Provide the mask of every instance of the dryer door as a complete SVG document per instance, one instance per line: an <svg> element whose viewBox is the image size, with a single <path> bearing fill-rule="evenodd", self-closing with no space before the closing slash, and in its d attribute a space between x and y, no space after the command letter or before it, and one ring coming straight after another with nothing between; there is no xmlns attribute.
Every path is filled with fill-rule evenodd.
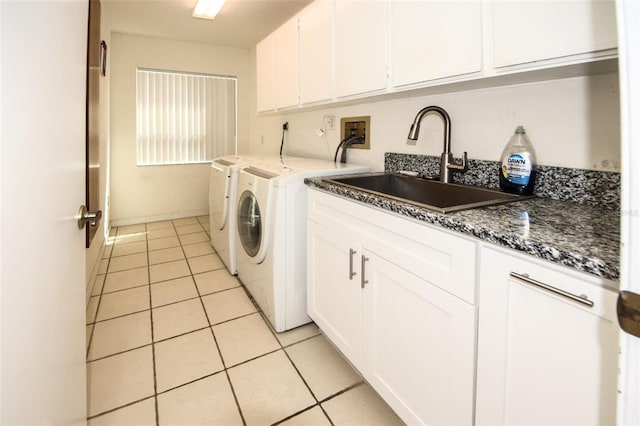
<svg viewBox="0 0 640 426"><path fill-rule="evenodd" d="M239 238L242 246L246 253L252 258L256 256L260 250L262 241L263 223L263 219L258 202L254 194L250 191L244 191L241 195L238 202L237 223Z"/></svg>

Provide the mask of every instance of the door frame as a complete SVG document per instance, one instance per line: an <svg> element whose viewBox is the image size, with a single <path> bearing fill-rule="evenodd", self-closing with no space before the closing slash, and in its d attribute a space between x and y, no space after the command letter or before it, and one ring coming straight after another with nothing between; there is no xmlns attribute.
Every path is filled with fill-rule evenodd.
<svg viewBox="0 0 640 426"><path fill-rule="evenodd" d="M640 122L636 119L640 114L640 56L640 3L635 0L616 0L619 64L620 92L621 154L621 274L620 289L640 293L640 211L640 169L637 165L640 160ZM640 357L640 339L622 332L620 339L620 365L618 407L618 425L640 425L640 367L637 362Z"/></svg>

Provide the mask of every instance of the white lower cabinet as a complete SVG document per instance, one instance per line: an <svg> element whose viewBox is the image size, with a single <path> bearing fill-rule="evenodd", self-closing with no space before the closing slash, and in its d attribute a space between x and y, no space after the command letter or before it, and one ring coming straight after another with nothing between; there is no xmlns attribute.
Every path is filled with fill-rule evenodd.
<svg viewBox="0 0 640 426"><path fill-rule="evenodd" d="M477 308L475 304L475 242L317 191L309 190L308 250L308 313L326 335L407 424L473 424Z"/></svg>
<svg viewBox="0 0 640 426"><path fill-rule="evenodd" d="M434 425L615 425L616 418L618 327L616 316L617 283L505 249L483 243L316 190L308 190L308 313L324 333L406 423Z"/></svg>
<svg viewBox="0 0 640 426"><path fill-rule="evenodd" d="M342 353L359 369L362 364L361 360L362 340L362 298L359 280L359 271L355 277L349 272L355 270L358 265L354 262L350 267L350 260L357 263L360 253L360 249L354 242L345 238L344 234L337 233L338 230L331 230L309 221L307 225L307 242L309 254L307 264L308 287L307 291L308 299L308 311L310 315L325 334Z"/></svg>
<svg viewBox="0 0 640 426"><path fill-rule="evenodd" d="M477 308L467 303L429 283L427 279L414 275L372 252L365 250L364 255L367 260L363 267L363 276L367 282L363 291L363 373L368 381L407 424L449 425L454 424L467 425L472 423L475 353L475 327Z"/></svg>
<svg viewBox="0 0 640 426"><path fill-rule="evenodd" d="M478 356L476 424L481 425L611 425L615 424L618 341L618 327L616 317L616 291L604 287L616 285L591 275L548 264L539 260L491 247L483 247L480 254Z"/></svg>

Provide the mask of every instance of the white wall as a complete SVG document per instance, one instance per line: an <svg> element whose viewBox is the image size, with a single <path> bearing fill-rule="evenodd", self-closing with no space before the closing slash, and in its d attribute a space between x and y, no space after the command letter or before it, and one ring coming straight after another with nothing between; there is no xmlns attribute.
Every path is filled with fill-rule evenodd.
<svg viewBox="0 0 640 426"><path fill-rule="evenodd" d="M426 96L414 96L409 92L401 99L359 103L354 105L323 108L307 112L290 111L275 115L257 115L254 98L249 152L255 154L277 154L280 145L282 122L289 121L289 133L285 143L284 154L322 158L332 157L339 140L338 126L342 117L371 115L371 151L349 150L348 162L368 165L375 170L383 170L385 152L439 155L443 149L442 121L433 114L424 118L418 143L414 146L406 146L406 138L411 124L417 112L427 105L439 105L449 112L452 122L452 151L457 159L466 150L470 159L498 160L502 150L518 125L524 125L537 152L538 164L599 170L620 171L620 151L618 73L579 77ZM327 132L326 140L317 138L314 133L321 126L325 115L335 115L336 130Z"/></svg>
<svg viewBox="0 0 640 426"><path fill-rule="evenodd" d="M204 214L208 213L208 194L209 164L136 167L135 81L135 67L237 76L238 80L238 121L237 119L239 152L248 151L249 129L250 72L249 67L250 58L248 50L113 33L111 43L111 175L110 208L112 226Z"/></svg>
<svg viewBox="0 0 640 426"><path fill-rule="evenodd" d="M107 71L106 76L100 78L100 115L99 119L100 137L99 165L100 169L100 209L103 213L103 219L101 220L97 231L86 254L86 263L87 303L90 297L92 288L88 288L97 274L101 259L105 243L105 230L109 230L109 210L108 206L109 186L109 161L110 141L109 137L110 123L110 84L111 74L110 70L111 58L111 30L108 9L103 6L101 9L101 24L100 31L101 39L107 43Z"/></svg>

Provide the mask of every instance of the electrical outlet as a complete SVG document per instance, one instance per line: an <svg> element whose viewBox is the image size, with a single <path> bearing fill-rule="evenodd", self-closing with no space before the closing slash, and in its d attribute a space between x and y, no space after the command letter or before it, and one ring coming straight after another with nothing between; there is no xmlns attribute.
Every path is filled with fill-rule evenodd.
<svg viewBox="0 0 640 426"><path fill-rule="evenodd" d="M355 117L341 118L340 126L341 132L341 140L351 136L360 136L364 135L365 139L364 144L354 144L349 146L349 148L358 149L370 149L370 116L363 116L361 117Z"/></svg>
<svg viewBox="0 0 640 426"><path fill-rule="evenodd" d="M334 130L335 128L335 116L333 115L328 115L327 117L326 115L327 126L327 130Z"/></svg>

